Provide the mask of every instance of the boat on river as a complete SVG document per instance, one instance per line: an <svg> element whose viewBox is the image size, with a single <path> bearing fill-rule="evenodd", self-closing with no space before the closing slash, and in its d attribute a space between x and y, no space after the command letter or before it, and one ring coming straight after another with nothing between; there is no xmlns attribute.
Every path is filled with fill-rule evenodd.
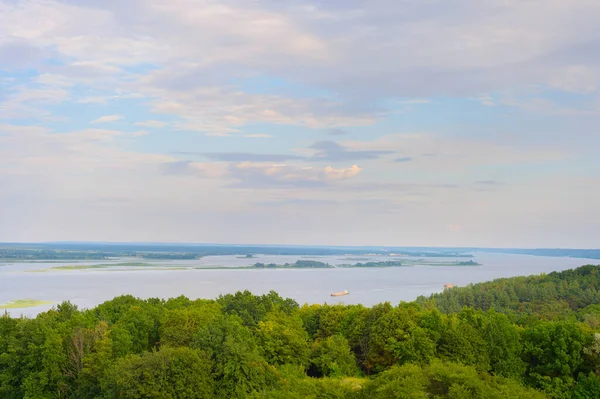
<svg viewBox="0 0 600 399"><path fill-rule="evenodd" d="M344 291L332 293L331 296L334 297L344 296L349 294L350 293L346 290L344 290Z"/></svg>

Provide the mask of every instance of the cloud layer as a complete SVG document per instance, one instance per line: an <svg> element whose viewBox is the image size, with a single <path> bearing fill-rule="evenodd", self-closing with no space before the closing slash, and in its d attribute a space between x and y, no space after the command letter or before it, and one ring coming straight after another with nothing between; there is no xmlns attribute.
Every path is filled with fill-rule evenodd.
<svg viewBox="0 0 600 399"><path fill-rule="evenodd" d="M596 149L600 147L600 2L591 0L391 1L334 1L144 0L120 1L80 0L0 0L0 188L0 241L69 239L203 241L268 243L529 246L594 246L600 241L600 164Z"/></svg>

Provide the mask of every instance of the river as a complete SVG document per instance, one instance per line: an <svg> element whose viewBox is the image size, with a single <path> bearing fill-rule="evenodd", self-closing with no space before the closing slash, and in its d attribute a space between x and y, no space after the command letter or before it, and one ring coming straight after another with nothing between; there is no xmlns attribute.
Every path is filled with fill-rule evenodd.
<svg viewBox="0 0 600 399"><path fill-rule="evenodd" d="M283 296L292 298L301 303L360 303L368 306L386 301L396 304L400 302L413 300L419 296L442 291L444 284L451 283L458 286L491 280L495 278L546 273L568 269L587 264L599 264L599 260L482 253L474 253L474 259L482 266L420 266L377 268L285 269L232 269L196 269L195 267L221 266L238 267L258 262L271 263L292 263L304 257L292 256L260 256L255 259L244 259L233 256L209 257L198 260L182 261L152 261L152 267L113 267L109 269L69 270L38 272L31 271L75 264L67 262L52 263L48 262L0 264L0 305L14 300L29 299L58 303L67 299L81 308L89 308L119 295L128 294L143 298L154 297L168 298L184 295L190 298L214 298L221 294L245 290L260 294L273 290ZM34 316L38 313L49 309L54 305L43 305L34 307L7 310L13 316ZM344 258L339 256L306 258L334 264L362 261L357 256ZM330 292L349 290L349 295L337 298L331 297ZM94 265L93 261L84 265Z"/></svg>

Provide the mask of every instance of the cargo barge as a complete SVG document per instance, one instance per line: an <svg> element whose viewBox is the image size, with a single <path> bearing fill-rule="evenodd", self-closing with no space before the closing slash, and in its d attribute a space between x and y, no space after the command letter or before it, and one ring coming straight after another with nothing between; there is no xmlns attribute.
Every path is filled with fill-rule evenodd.
<svg viewBox="0 0 600 399"><path fill-rule="evenodd" d="M336 292L331 294L332 297L336 297L348 295L350 293L346 290L345 290L341 292Z"/></svg>

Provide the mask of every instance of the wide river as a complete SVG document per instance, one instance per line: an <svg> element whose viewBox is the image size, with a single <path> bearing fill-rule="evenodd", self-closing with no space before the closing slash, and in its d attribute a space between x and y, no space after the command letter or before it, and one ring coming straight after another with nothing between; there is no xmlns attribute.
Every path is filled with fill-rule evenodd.
<svg viewBox="0 0 600 399"><path fill-rule="evenodd" d="M451 283L459 286L491 280L495 278L544 273L568 269L587 264L599 264L599 260L482 253L474 253L474 259L482 266L422 266L375 268L291 269L251 269L247 270L201 269L196 267L223 266L233 267L248 265L257 262L281 264L287 262L292 263L304 257L292 256L260 256L255 259L243 259L233 256L210 257L191 261L151 261L151 267L135 267L117 266L101 269L33 271L77 264L72 262L0 263L0 304L18 300L29 299L58 303L67 299L81 308L89 308L119 295L128 294L143 298L156 297L166 298L184 295L190 298L214 298L221 294L245 290L260 294L275 290L282 296L292 298L301 303L360 303L368 306L386 301L396 304L400 302L413 300L419 296L442 291L444 284ZM359 256L348 257L338 256L305 258L333 264L364 262ZM7 310L14 316L33 316L52 307L52 304L33 307ZM331 292L348 290L350 294L343 297L330 297ZM466 259L428 258L427 261L453 261ZM110 262L80 262L84 265L105 264ZM391 260L374 257L367 261ZM114 263L125 262L116 259Z"/></svg>

